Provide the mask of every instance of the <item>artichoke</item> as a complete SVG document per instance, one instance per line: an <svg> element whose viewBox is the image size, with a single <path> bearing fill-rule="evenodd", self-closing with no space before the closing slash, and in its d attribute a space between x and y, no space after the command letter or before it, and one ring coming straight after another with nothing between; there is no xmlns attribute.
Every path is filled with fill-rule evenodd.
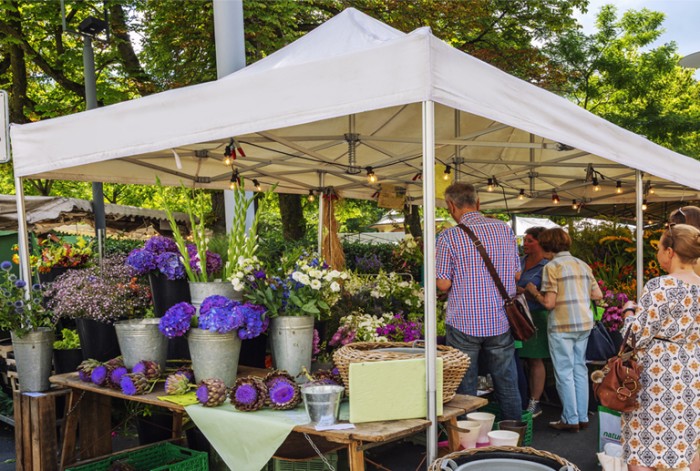
<svg viewBox="0 0 700 471"><path fill-rule="evenodd" d="M91 376L94 369L103 364L97 360L92 359L88 359L81 362L77 369L80 379L85 382L91 382Z"/></svg>
<svg viewBox="0 0 700 471"><path fill-rule="evenodd" d="M138 373L143 374L146 378L150 380L159 378L161 374L161 370L160 365L156 362L148 360L142 360L135 364L131 371L134 373Z"/></svg>
<svg viewBox="0 0 700 471"><path fill-rule="evenodd" d="M231 391L230 396L230 400L237 410L242 411L253 411L261 409L264 405L266 401L268 392L267 387L261 379L250 376L246 377L238 378Z"/></svg>
<svg viewBox="0 0 700 471"><path fill-rule="evenodd" d="M187 377L190 382L194 382L194 374L193 369L189 366L181 366L173 373L176 374L183 374Z"/></svg>
<svg viewBox="0 0 700 471"><path fill-rule="evenodd" d="M90 379L95 385L100 386L107 386L108 382L112 369L106 364L102 364L92 369Z"/></svg>
<svg viewBox="0 0 700 471"><path fill-rule="evenodd" d="M206 407L215 407L224 403L227 395L227 389L225 384L221 379L215 378L209 378L201 381L196 391L196 397L201 404Z"/></svg>
<svg viewBox="0 0 700 471"><path fill-rule="evenodd" d="M122 356L118 356L107 361L105 364L109 366L110 368L115 369L119 367L125 367L125 365L124 360Z"/></svg>
<svg viewBox="0 0 700 471"><path fill-rule="evenodd" d="M122 392L127 395L141 395L147 393L149 389L149 381L143 374L131 372L133 373L123 374L120 380L120 385Z"/></svg>
<svg viewBox="0 0 700 471"><path fill-rule="evenodd" d="M123 375L128 373L128 369L124 366L118 366L111 371L108 377L107 386L113 389L120 389L120 380Z"/></svg>
<svg viewBox="0 0 700 471"><path fill-rule="evenodd" d="M333 370L318 370L312 374L314 384L329 385L337 385L342 386L344 385L341 377L338 373L334 373Z"/></svg>
<svg viewBox="0 0 700 471"><path fill-rule="evenodd" d="M263 380L268 390L268 403L273 409L280 410L286 410L295 408L301 402L301 396L299 387L291 375L282 370L276 370L269 373Z"/></svg>
<svg viewBox="0 0 700 471"><path fill-rule="evenodd" d="M165 381L165 390L166 394L171 395L181 395L186 393L189 391L190 381L188 377L183 373L175 373L168 376Z"/></svg>

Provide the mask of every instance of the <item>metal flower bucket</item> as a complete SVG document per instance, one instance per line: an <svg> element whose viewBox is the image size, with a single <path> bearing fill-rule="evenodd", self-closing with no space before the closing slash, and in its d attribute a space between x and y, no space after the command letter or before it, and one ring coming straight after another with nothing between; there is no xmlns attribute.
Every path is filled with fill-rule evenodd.
<svg viewBox="0 0 700 471"><path fill-rule="evenodd" d="M38 392L47 391L50 387L49 377L51 373L54 334L53 330L47 327L41 327L36 330L28 332L20 337L11 331L12 342L19 382L20 392Z"/></svg>
<svg viewBox="0 0 700 471"><path fill-rule="evenodd" d="M269 333L271 344L272 357L275 368L286 371L295 378L305 368L310 372L313 344L314 317L310 316L279 316L271 319Z"/></svg>
<svg viewBox="0 0 700 471"><path fill-rule="evenodd" d="M197 328L190 328L188 335L188 342L196 383L204 379L217 378L223 380L227 387L232 386L236 378L241 346L241 340L236 331L224 334Z"/></svg>
<svg viewBox="0 0 700 471"><path fill-rule="evenodd" d="M311 422L322 426L326 426L335 424L337 420L339 411L340 403L344 389L342 386L334 385L309 385L311 386L302 387L301 392L305 408Z"/></svg>
<svg viewBox="0 0 700 471"><path fill-rule="evenodd" d="M232 284L226 281L198 282L189 281L189 287L192 306L193 304L198 310L204 299L213 295L219 295L224 296L230 299L241 301L241 293L235 291Z"/></svg>
<svg viewBox="0 0 700 471"><path fill-rule="evenodd" d="M156 318L150 319L135 319L116 322L114 325L116 332L120 350L124 359L125 366L130 369L138 362L143 360L156 361L160 366L162 371L165 372L168 340L158 329L160 319Z"/></svg>

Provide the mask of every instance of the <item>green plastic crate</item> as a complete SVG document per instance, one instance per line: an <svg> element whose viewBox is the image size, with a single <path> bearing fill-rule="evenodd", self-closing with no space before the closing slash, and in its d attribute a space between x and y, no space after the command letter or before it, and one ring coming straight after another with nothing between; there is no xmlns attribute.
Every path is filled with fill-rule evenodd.
<svg viewBox="0 0 700 471"><path fill-rule="evenodd" d="M315 459L303 461L292 461L277 459L270 460L268 467L268 471L323 471L328 469L323 461L319 458L315 458ZM336 452L332 452L324 455L333 468L338 469L338 456Z"/></svg>
<svg viewBox="0 0 700 471"><path fill-rule="evenodd" d="M525 410L523 412L521 420L527 424L525 435L523 438L522 446L530 446L532 442L533 426L532 412ZM486 412L494 414L496 417L494 421L493 429L495 430L499 421L501 420L501 411L500 406L496 403L490 403L478 410L481 412Z"/></svg>
<svg viewBox="0 0 700 471"><path fill-rule="evenodd" d="M122 461L133 466L139 471L208 471L208 459L206 453L192 450L174 445L167 442L163 442L138 450L114 455L96 462L68 468L64 471L107 471L115 461Z"/></svg>

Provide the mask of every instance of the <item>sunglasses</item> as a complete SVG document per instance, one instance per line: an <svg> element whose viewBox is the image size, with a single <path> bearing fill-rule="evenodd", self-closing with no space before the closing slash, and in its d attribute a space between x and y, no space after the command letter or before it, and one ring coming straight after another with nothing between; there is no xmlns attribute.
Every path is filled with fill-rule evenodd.
<svg viewBox="0 0 700 471"><path fill-rule="evenodd" d="M670 244L667 244L666 248L674 248L674 241L675 243L673 232L673 227L677 224L675 223L669 223L667 232L666 236L669 240Z"/></svg>

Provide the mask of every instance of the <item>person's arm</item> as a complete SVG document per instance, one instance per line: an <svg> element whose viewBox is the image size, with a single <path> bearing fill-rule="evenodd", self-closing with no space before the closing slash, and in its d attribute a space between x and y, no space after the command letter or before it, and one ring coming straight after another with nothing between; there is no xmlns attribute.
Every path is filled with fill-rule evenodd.
<svg viewBox="0 0 700 471"><path fill-rule="evenodd" d="M541 293L537 288L536 285L531 282L526 286L526 290L532 295L533 299L542 305L545 309L550 310L554 309L555 304L556 300L556 293L552 292Z"/></svg>
<svg viewBox="0 0 700 471"><path fill-rule="evenodd" d="M592 284L592 287L590 295L591 300L596 301L594 300L599 300L603 298L603 294L601 289L597 282L594 281Z"/></svg>
<svg viewBox="0 0 700 471"><path fill-rule="evenodd" d="M452 284L451 280L447 279L437 279L436 282L437 289L441 291L446 292L450 289Z"/></svg>

